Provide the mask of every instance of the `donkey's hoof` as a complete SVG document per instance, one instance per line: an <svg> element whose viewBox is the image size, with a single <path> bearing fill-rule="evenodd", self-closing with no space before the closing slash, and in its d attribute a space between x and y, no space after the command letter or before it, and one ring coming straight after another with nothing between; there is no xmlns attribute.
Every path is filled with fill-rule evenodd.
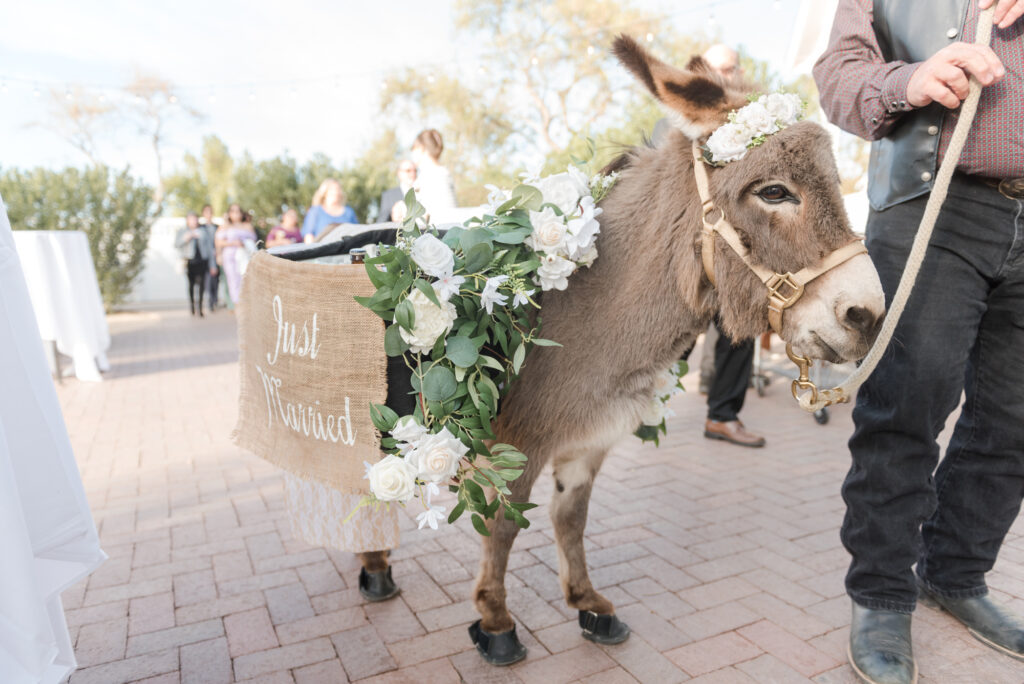
<svg viewBox="0 0 1024 684"><path fill-rule="evenodd" d="M583 637L596 643L609 645L621 643L629 637L631 631L627 624L619 620L615 614L600 614L590 611L580 611L579 612L579 624L582 630Z"/></svg>
<svg viewBox="0 0 1024 684"><path fill-rule="evenodd" d="M400 588L392 581L391 567L389 566L386 570L377 572L368 572L361 568L359 579L359 591L363 598L370 602L377 602L392 598L400 593Z"/></svg>
<svg viewBox="0 0 1024 684"><path fill-rule="evenodd" d="M481 627L481 620L477 620L468 629L470 637L482 657L490 664L498 666L506 666L519 661L526 657L527 649L520 642L517 636L515 626L509 631L493 634L486 631Z"/></svg>

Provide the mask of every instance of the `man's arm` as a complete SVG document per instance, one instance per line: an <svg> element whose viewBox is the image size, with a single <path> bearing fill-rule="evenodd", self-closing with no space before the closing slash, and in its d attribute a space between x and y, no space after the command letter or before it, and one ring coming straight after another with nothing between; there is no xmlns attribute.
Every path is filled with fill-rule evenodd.
<svg viewBox="0 0 1024 684"><path fill-rule="evenodd" d="M840 0L837 10L828 47L814 67L813 74L820 92L821 106L831 122L856 135L872 140L883 138L897 122L902 114L913 108L906 100L907 85L918 65L900 61L886 62L882 55L872 24L872 0Z"/></svg>
<svg viewBox="0 0 1024 684"><path fill-rule="evenodd" d="M815 65L814 75L821 94L822 107L831 121L845 130L868 139L875 140L885 136L904 112L936 102L950 109L957 108L968 93L969 76L974 76L985 86L1000 81L1006 71L990 47L958 42L948 45L923 62L910 64L901 61L885 62L872 26L872 0L840 0L828 48ZM1000 0L996 13L1003 11L1002 21L1020 16L1016 10L1024 11L1024 0ZM980 0L979 5L982 10L991 5L994 0Z"/></svg>

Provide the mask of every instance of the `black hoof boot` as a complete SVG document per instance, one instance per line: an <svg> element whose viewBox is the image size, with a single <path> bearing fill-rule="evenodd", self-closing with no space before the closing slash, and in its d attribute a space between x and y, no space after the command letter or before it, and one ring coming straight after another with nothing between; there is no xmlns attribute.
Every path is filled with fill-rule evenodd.
<svg viewBox="0 0 1024 684"><path fill-rule="evenodd" d="M498 666L507 666L526 658L527 650L518 639L515 626L509 631L493 634L482 629L480 620L476 620L468 629L470 637L483 659L490 664Z"/></svg>
<svg viewBox="0 0 1024 684"><path fill-rule="evenodd" d="M361 569L359 579L359 591L363 598L371 602L377 602L392 598L401 592L392 579L391 569L390 565L386 570L377 572L367 572L365 568Z"/></svg>
<svg viewBox="0 0 1024 684"><path fill-rule="evenodd" d="M615 614L602 614L580 610L579 615L579 624L582 630L583 637L595 643L609 645L621 643L629 637L631 631L627 624L619 620Z"/></svg>

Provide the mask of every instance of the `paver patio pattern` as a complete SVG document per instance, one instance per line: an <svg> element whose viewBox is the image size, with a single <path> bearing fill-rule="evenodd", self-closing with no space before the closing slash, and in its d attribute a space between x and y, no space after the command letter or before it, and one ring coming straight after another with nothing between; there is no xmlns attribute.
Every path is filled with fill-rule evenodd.
<svg viewBox="0 0 1024 684"><path fill-rule="evenodd" d="M510 669L486 666L469 643L465 627L477 618L469 598L477 563L477 540L467 518L442 531L417 531L411 516L403 516L403 542L391 557L402 594L390 602L366 605L355 588L359 564L353 555L307 545L291 536L279 470L232 445L238 386L235 319L226 311L199 320L167 311L112 315L111 370L102 384L66 380L57 389L108 562L63 596L79 664L71 684L256 682L267 684L450 682L653 682L813 682L834 684L856 681L844 658L850 612L842 581L848 559L837 538L844 507L838 491L848 463L849 407L832 409L830 423L821 427L794 405L785 382L774 380L764 399L750 393L742 416L749 427L767 435L767 449L749 450L703 439L704 402L691 372L660 449L624 439L610 454L595 486L585 542L592 579L634 631L626 643L605 648L583 640L558 587L556 555L546 508L552 478L542 476L534 492L533 526L520 535L510 560L509 603L530 656ZM922 606L915 614L914 635L922 682L1024 682L1024 666L975 642L950 616ZM1024 525L1017 522L989 579L994 595L1024 614Z"/></svg>

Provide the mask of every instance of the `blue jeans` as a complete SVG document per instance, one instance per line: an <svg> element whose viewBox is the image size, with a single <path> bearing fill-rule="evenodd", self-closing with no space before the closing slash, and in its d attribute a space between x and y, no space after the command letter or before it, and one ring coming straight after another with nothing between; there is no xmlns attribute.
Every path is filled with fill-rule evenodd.
<svg viewBox="0 0 1024 684"><path fill-rule="evenodd" d="M951 598L986 594L985 573L992 568L1003 540L1018 513L1024 493L1024 255L1024 200L1008 199L983 181L957 174L937 223L915 288L882 361L859 392L854 412L855 431L849 443L853 462L842 489L847 510L840 537L853 558L846 580L847 591L854 601L868 608L912 612L918 593L912 566L928 587ZM895 292L928 197L922 197L870 215L867 227L867 244L889 302ZM966 401L942 462L936 439L965 391Z"/></svg>

